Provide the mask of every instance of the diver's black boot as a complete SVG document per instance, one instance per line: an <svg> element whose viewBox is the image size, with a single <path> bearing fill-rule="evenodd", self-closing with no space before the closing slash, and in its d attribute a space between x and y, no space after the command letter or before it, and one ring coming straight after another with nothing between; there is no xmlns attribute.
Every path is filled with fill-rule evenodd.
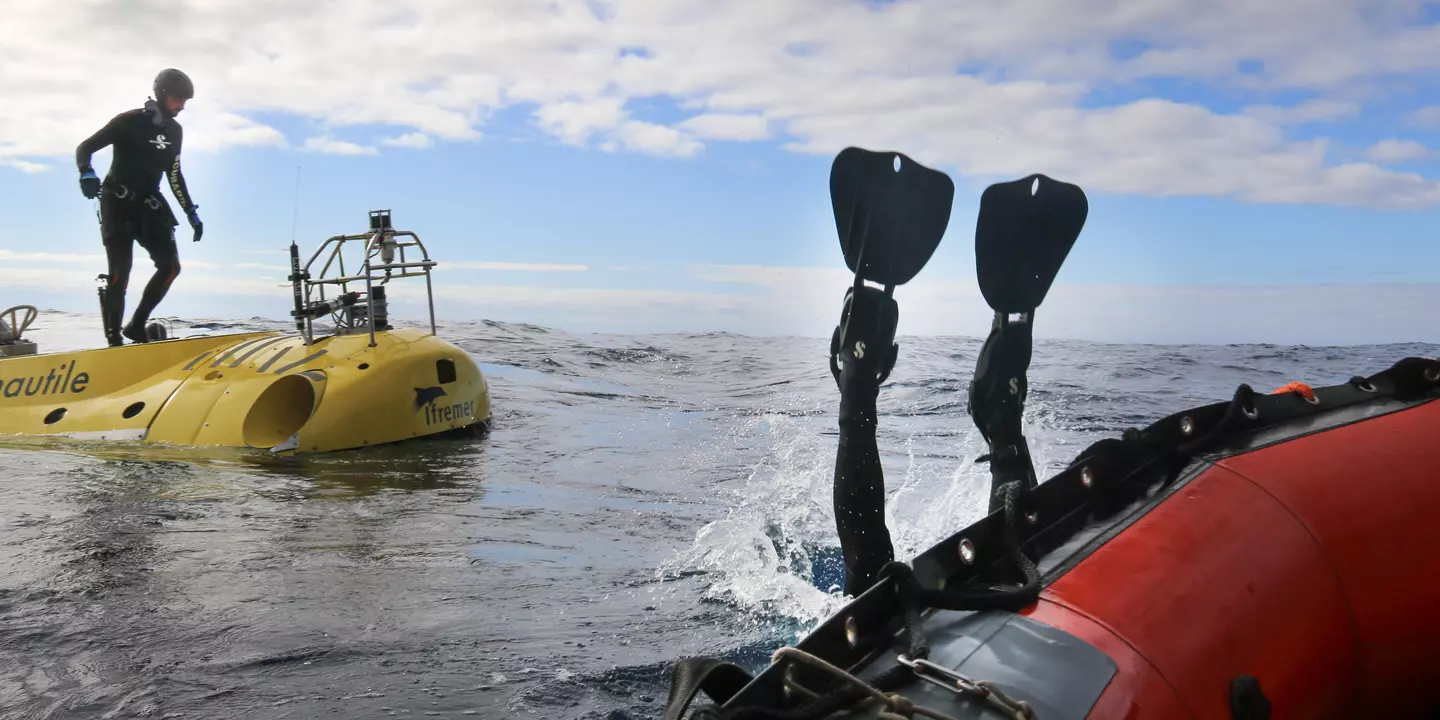
<svg viewBox="0 0 1440 720"><path fill-rule="evenodd" d="M150 339L147 334L145 324L136 322L140 319L138 317L133 319L131 323L126 325L122 331L123 336L135 343L148 343Z"/></svg>
<svg viewBox="0 0 1440 720"><path fill-rule="evenodd" d="M124 336L137 343L146 343L152 340L147 330L151 314L166 294L171 284L178 273L178 260L174 266L157 264L157 270L147 284L140 298L131 321L122 331Z"/></svg>

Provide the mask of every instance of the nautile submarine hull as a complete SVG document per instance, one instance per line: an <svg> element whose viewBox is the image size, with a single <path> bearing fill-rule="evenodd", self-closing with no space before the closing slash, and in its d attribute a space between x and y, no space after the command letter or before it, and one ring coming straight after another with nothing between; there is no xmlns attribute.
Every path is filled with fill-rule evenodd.
<svg viewBox="0 0 1440 720"><path fill-rule="evenodd" d="M0 434L49 436L193 446L248 447L283 452L322 453L406 440L486 424L490 416L489 386L476 363L462 350L424 330L402 328L375 332L373 348L368 333L320 337L307 345L302 335L265 332L196 337L98 349L0 359Z"/></svg>

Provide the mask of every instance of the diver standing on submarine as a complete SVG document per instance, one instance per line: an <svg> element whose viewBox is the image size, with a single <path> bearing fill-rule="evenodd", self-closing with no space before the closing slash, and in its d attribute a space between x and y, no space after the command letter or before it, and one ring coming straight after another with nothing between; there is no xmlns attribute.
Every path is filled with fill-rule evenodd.
<svg viewBox="0 0 1440 720"><path fill-rule="evenodd" d="M108 345L123 345L122 336L138 343L147 342L146 323L181 270L174 230L179 223L160 189L160 175L167 176L171 190L194 231L193 240L199 242L204 229L179 167L183 132L176 118L194 94L192 80L178 69L164 69L153 82L154 97L141 108L121 112L75 149L82 193L89 199L99 198L101 234L108 261L108 275L101 312ZM131 321L123 327L125 296L133 260L133 246L136 242L148 252L157 270L146 285ZM107 146L113 146L113 159L103 183L91 167L92 154Z"/></svg>

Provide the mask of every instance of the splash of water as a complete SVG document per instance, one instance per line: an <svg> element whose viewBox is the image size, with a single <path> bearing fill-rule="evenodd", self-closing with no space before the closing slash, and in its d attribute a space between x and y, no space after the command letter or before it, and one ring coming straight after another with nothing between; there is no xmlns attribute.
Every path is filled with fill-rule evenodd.
<svg viewBox="0 0 1440 720"><path fill-rule="evenodd" d="M748 429L755 437L768 439L769 447L738 487L729 490L725 499L730 508L724 517L701 526L692 543L660 566L658 576L702 572L710 581L703 594L706 599L727 603L759 619L787 619L797 626L797 640L845 605L833 508L834 433L817 432L813 420L781 415L764 415L751 419ZM937 542L985 515L990 485L989 467L972 461L987 450L983 438L975 428L947 439L944 453L933 453L934 437L924 430L901 427L902 436L881 437L881 447L901 445L905 463L885 459L887 492L886 517L897 559L908 561ZM1056 430L1044 420L1025 423L1025 432L1043 449ZM1036 455L1037 471L1042 479L1063 466L1042 449Z"/></svg>
<svg viewBox="0 0 1440 720"><path fill-rule="evenodd" d="M705 524L696 532L694 543L658 568L660 574L700 570L713 578L703 597L723 601L758 615L789 617L808 624L822 618L844 603L837 590L828 592L813 585L812 561L819 548L836 545L830 490L833 453L817 435L801 427L796 418L771 414L752 417L745 423L760 436L769 438L770 448L736 489L728 491L730 509L724 518Z"/></svg>

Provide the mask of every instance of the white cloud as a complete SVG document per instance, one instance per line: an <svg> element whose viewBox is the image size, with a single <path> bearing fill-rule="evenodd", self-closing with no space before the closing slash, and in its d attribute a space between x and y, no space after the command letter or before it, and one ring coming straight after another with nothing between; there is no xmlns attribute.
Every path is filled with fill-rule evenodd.
<svg viewBox="0 0 1440 720"><path fill-rule="evenodd" d="M233 112L212 110L215 103L200 101L194 104L187 104L187 109L182 114L185 131L185 150L215 151L238 146L261 146L282 147L286 146L285 138L278 130L251 120Z"/></svg>
<svg viewBox="0 0 1440 720"><path fill-rule="evenodd" d="M1433 341L1434 337L1415 325L1415 308L1440 307L1440 283L1351 284L1274 286L1054 286L1039 314L1044 318L1037 324L1037 336L1091 339L1112 342L1191 343L1259 343L1329 345Z"/></svg>
<svg viewBox="0 0 1440 720"><path fill-rule="evenodd" d="M375 147L364 146L354 143L326 137L311 137L306 140L302 148L307 151L344 155L378 155L379 151Z"/></svg>
<svg viewBox="0 0 1440 720"><path fill-rule="evenodd" d="M107 262L106 256L101 253L88 254L35 252L18 252L6 249L0 249L0 261L12 264L11 269L22 265L34 263L87 264L104 266ZM220 264L207 261L182 259L182 267L201 268L220 268ZM136 267L142 276L150 270L138 262ZM253 265L253 263L241 263L240 266ZM132 276L136 274L132 271Z"/></svg>
<svg viewBox="0 0 1440 720"><path fill-rule="evenodd" d="M172 287L171 293L167 295L168 306L173 309L185 307L176 302L185 294L228 297L243 296L271 297L281 301L275 305L284 308L284 299L292 297L292 286L283 280L216 274L182 273ZM271 305L258 306L254 312L238 308L233 302L224 308L236 318L260 313L260 307L270 309Z"/></svg>
<svg viewBox="0 0 1440 720"><path fill-rule="evenodd" d="M11 263L105 263L107 259L103 253L87 254L32 252L18 252L6 249L0 249L0 261Z"/></svg>
<svg viewBox="0 0 1440 720"><path fill-rule="evenodd" d="M439 268L510 271L545 272L583 272L588 270L588 266L581 264L555 264L521 263L489 261L464 261L460 262L442 262Z"/></svg>
<svg viewBox="0 0 1440 720"><path fill-rule="evenodd" d="M643 121L627 120L619 125L612 134L617 141L626 148L647 154L664 156L689 157L697 154L703 149L703 145L682 131L663 125Z"/></svg>
<svg viewBox="0 0 1440 720"><path fill-rule="evenodd" d="M853 282L853 274L843 268L821 268L798 266L761 266L713 265L693 268L691 272L695 280L725 284L758 286L775 291L826 292L826 290L843 292L844 288Z"/></svg>
<svg viewBox="0 0 1440 720"><path fill-rule="evenodd" d="M1003 137L979 133L937 133L931 125L909 121L903 111L881 116L869 129L861 133L829 116L793 120L811 140L795 145L802 151L830 154L856 142L873 146L919 148L913 157L928 164L954 163L963 173L993 179L1007 179L1030 172L1040 172L1081 184L1086 190L1159 196L1188 195L1229 196L1249 201L1283 203L1323 203L1409 208L1440 204L1440 184L1418 174L1393 172L1370 164L1327 165L1325 141L1288 142L1276 127L1250 117L1217 115L1197 106L1162 100L1142 100L1114 108L1087 110L1041 105L1044 90L1031 98L1035 107L993 96L997 89L966 87L971 82L958 78L947 97L964 99L966 106L946 101L935 117L948 117L950 126L966 126L977 105L1002 105L1012 109ZM916 95L944 92L944 87L910 89ZM872 104L873 99L855 97L856 104ZM884 113L876 106L870 114Z"/></svg>
<svg viewBox="0 0 1440 720"><path fill-rule="evenodd" d="M623 148L651 155L688 157L696 154L704 147L684 132L667 126L629 118L629 112L624 109L624 99L616 97L602 97L586 101L565 100L542 105L535 112L537 124L545 131L565 143L576 146L586 146L594 135L600 133L606 138L599 145L604 152L613 152Z"/></svg>
<svg viewBox="0 0 1440 720"><path fill-rule="evenodd" d="M6 5L7 71L0 78L0 163L62 157L118 111L141 104L155 68L179 65L195 78L199 95L187 112L187 146L286 145L280 132L254 118L292 114L323 128L301 150L375 155L378 149L331 138L349 125L400 128L384 145L416 148L432 139L473 141L496 111L512 107L533 113L535 127L566 144L671 157L695 157L706 140L787 139L794 150L828 153L850 143L902 149L923 162L983 178L1047 171L1083 183L1092 192L1229 196L1254 201L1358 204L1382 207L1419 207L1440 203L1440 185L1432 178L1370 165L1336 163L1325 140L1291 136L1291 125L1354 118L1356 99L1403 89L1404 77L1440 71L1440 26L1425 23L1422 0L1335 0L1318 13L1308 0L1186 2L1182 0L978 3L924 0L885 4L799 0L782 3L716 3L705 0L569 0L558 3L358 0L342 4L300 5L273 0L189 5L179 20L162 0L107 4L13 0ZM1152 95L1116 106L1096 106L1096 92L1143 80L1177 79L1225 93L1312 97L1297 105L1258 104L1236 115ZM691 119L672 124L647 114L656 99L678 105ZM154 17L170 20L175 37L160 56L152 41ZM1440 110L1430 107L1410 119L1440 125ZM62 55L53 51L80 34L91 40ZM1113 53L1116 42L1135 43L1135 52Z"/></svg>
<svg viewBox="0 0 1440 720"><path fill-rule="evenodd" d="M1321 98L1310 100L1291 106L1259 105L1245 108L1244 114L1274 125L1290 125L1341 120L1356 117L1362 108L1358 102Z"/></svg>
<svg viewBox="0 0 1440 720"><path fill-rule="evenodd" d="M11 267L4 273L0 273L0 287L29 289L47 291L83 288L92 290L96 285L94 276L58 268Z"/></svg>
<svg viewBox="0 0 1440 720"><path fill-rule="evenodd" d="M1367 157L1378 162L1402 162L1422 158L1431 154L1426 146L1414 140L1402 139L1385 139L1371 146L1366 152Z"/></svg>
<svg viewBox="0 0 1440 720"><path fill-rule="evenodd" d="M768 121L762 115L750 114L731 114L710 113L692 117L680 123L678 127L696 137L703 139L745 141L766 139L771 135Z"/></svg>
<svg viewBox="0 0 1440 720"><path fill-rule="evenodd" d="M239 277L221 274L182 271L172 288L171 294L189 292L217 297L231 295L270 295L284 298L290 294L289 285L256 278ZM0 274L0 287L22 288L38 292L81 289L92 290L98 286L94 274L81 272L70 269L19 266L8 268L5 274ZM132 272L130 293L135 294L149 276L148 272ZM83 295L84 301L76 304L79 309L89 310L95 297L93 292ZM198 263L182 260L182 267L217 268L214 263Z"/></svg>
<svg viewBox="0 0 1440 720"><path fill-rule="evenodd" d="M433 144L429 136L423 133L416 132L389 138L382 140L382 144L389 146L418 149L428 148Z"/></svg>
<svg viewBox="0 0 1440 720"><path fill-rule="evenodd" d="M274 265L270 265L262 263L248 262L233 263L233 267L249 269L255 269L281 273L288 273L290 268L286 266Z"/></svg>
<svg viewBox="0 0 1440 720"><path fill-rule="evenodd" d="M622 98L606 97L583 102L563 101L545 104L536 111L535 116L540 127L564 142L575 145L584 145L597 130L615 128L626 117Z"/></svg>
<svg viewBox="0 0 1440 720"><path fill-rule="evenodd" d="M1440 105L1426 107L1416 110L1409 115L1408 119L1410 124L1423 127L1440 129Z"/></svg>
<svg viewBox="0 0 1440 720"><path fill-rule="evenodd" d="M51 169L49 165L31 162L19 159L10 159L0 158L0 166L8 166L13 167L23 173L30 174L37 174L49 171Z"/></svg>

